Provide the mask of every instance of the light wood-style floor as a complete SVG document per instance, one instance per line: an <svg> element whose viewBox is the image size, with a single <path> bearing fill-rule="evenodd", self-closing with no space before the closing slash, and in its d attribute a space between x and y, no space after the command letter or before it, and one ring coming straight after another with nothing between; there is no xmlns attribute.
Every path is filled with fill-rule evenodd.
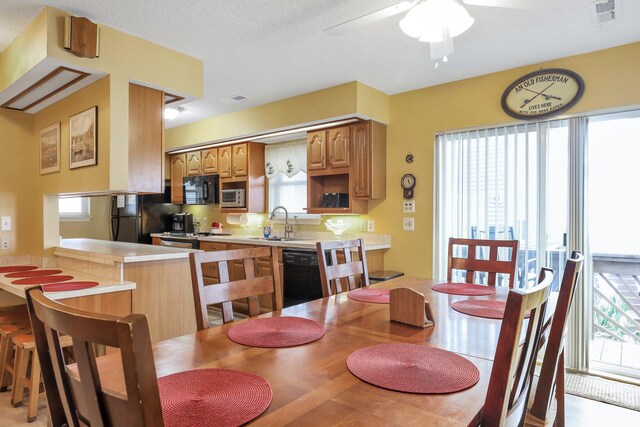
<svg viewBox="0 0 640 427"><path fill-rule="evenodd" d="M613 424L617 427L640 426L640 412L633 411L615 406L574 396L568 394L566 399L567 409L566 427L599 427ZM26 407L11 408L10 403L10 392L0 393L0 427L46 427L47 416L46 403L42 400L39 406L39 418L33 423L26 423Z"/></svg>

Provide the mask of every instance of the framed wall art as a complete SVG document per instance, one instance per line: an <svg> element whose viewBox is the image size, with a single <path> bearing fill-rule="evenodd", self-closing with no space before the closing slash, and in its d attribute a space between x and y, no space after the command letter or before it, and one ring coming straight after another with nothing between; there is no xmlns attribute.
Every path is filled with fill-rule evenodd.
<svg viewBox="0 0 640 427"><path fill-rule="evenodd" d="M95 106L70 117L69 122L70 146L70 161L69 168L72 169L86 166L97 165L97 106Z"/></svg>
<svg viewBox="0 0 640 427"><path fill-rule="evenodd" d="M40 174L46 174L54 172L58 172L61 170L60 165L60 122L56 122L40 130Z"/></svg>

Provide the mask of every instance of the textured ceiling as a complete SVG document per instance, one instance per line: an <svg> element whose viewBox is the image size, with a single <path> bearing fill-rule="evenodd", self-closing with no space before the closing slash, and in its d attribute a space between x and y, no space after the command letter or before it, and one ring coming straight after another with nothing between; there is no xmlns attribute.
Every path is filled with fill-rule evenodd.
<svg viewBox="0 0 640 427"><path fill-rule="evenodd" d="M589 7L593 0L559 0L544 2L549 5L536 11L465 6L476 21L470 30L455 39L455 52L447 63L434 70L428 46L404 35L398 28L399 15L338 37L325 35L323 29L393 4L396 0L50 0L0 0L0 51L4 48L37 13L45 3L199 58L204 61L205 95L203 99L185 105L183 114L169 124L173 126L356 80L389 94L393 94L515 67L624 44L640 40L640 0L616 0L620 13L618 22L600 27L592 26ZM222 99L236 95L247 96L246 100L232 104L220 103Z"/></svg>

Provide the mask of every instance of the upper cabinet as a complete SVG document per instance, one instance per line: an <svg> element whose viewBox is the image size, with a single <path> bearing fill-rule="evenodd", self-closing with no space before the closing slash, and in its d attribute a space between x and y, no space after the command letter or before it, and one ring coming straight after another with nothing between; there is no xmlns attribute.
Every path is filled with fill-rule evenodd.
<svg viewBox="0 0 640 427"><path fill-rule="evenodd" d="M162 193L164 189L164 121L163 117L164 105L164 92L135 84L129 84L129 134L128 165L128 190L143 193Z"/></svg>
<svg viewBox="0 0 640 427"><path fill-rule="evenodd" d="M201 154L200 150L195 152L190 152L186 153L187 159L187 175L190 176L196 175L200 175L202 171L201 168Z"/></svg>
<svg viewBox="0 0 640 427"><path fill-rule="evenodd" d="M175 204L180 204L184 203L183 184L183 179L187 174L186 154L176 154L171 156L170 161L171 192L171 202Z"/></svg>
<svg viewBox="0 0 640 427"><path fill-rule="evenodd" d="M227 146L218 148L218 167L220 178L230 178L233 176L232 171L232 151L231 146Z"/></svg>
<svg viewBox="0 0 640 427"><path fill-rule="evenodd" d="M245 143L243 144L232 145L232 162L233 176L237 177L246 176L248 175L248 144Z"/></svg>
<svg viewBox="0 0 640 427"><path fill-rule="evenodd" d="M218 173L218 148L214 148L210 149L201 151L202 169L202 174L214 174Z"/></svg>
<svg viewBox="0 0 640 427"><path fill-rule="evenodd" d="M308 153L308 186L307 191L308 201L307 212L312 213L368 213L368 200L384 199L386 195L386 125L371 121L367 121L307 134Z"/></svg>

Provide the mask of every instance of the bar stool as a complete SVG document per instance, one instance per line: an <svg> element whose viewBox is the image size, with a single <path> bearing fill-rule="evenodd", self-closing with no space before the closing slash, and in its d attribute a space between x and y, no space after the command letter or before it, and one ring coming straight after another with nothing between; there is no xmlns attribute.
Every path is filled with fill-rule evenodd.
<svg viewBox="0 0 640 427"><path fill-rule="evenodd" d="M12 339L16 336L26 334L31 332L30 323L28 317L25 319L19 316L13 319L7 320L4 324L0 324L0 392L6 392L9 384L9 374L13 376L13 365L11 360L13 355L13 346Z"/></svg>
<svg viewBox="0 0 640 427"><path fill-rule="evenodd" d="M12 397L11 402L14 407L19 406L23 403L25 389L29 390L28 401L28 409L27 418L28 422L34 422L37 418L38 402L40 394L41 374L41 369L35 346L35 337L31 334L16 335L12 340L16 350L12 372L13 370ZM60 341L61 347L64 348L72 346L72 340L70 336L61 336Z"/></svg>

